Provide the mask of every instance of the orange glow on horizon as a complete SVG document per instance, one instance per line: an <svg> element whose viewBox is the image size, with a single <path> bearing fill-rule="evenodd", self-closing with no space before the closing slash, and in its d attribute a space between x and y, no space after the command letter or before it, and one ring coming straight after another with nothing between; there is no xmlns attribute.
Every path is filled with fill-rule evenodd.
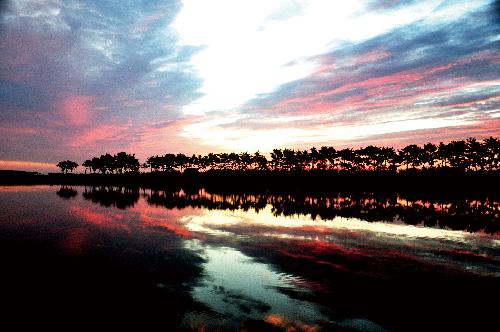
<svg viewBox="0 0 500 332"><path fill-rule="evenodd" d="M55 163L36 162L32 161L5 160L0 160L0 170L9 170L32 171L50 171L48 172L59 171Z"/></svg>

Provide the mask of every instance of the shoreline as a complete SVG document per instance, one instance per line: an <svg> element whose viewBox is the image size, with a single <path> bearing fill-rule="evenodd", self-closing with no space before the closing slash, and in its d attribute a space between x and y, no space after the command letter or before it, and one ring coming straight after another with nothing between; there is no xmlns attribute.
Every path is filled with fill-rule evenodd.
<svg viewBox="0 0 500 332"><path fill-rule="evenodd" d="M310 192L335 191L360 191L420 193L434 193L454 195L459 194L488 193L497 194L500 186L500 171L484 173L480 172L470 172L466 173L447 170L433 170L419 171L411 170L397 173L389 172L339 173L328 171L288 172L264 171L212 171L196 173L164 172L112 174L64 174L52 173L45 175L29 172L0 171L0 185L71 185L110 186L126 186L152 188L174 187L193 188L203 188L215 190L246 191Z"/></svg>

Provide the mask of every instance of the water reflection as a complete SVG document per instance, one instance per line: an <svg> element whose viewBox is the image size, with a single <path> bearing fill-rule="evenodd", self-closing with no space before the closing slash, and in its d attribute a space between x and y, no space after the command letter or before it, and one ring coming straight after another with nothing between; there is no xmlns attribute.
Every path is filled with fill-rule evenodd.
<svg viewBox="0 0 500 332"><path fill-rule="evenodd" d="M72 188L70 187L65 186L61 186L61 187L56 193L59 197L67 199L73 198L77 196L78 192Z"/></svg>
<svg viewBox="0 0 500 332"><path fill-rule="evenodd" d="M197 253L185 249L184 240L173 233L152 227L144 227L138 214L116 209L107 209L83 200L81 195L69 200L53 193L56 189L46 186L35 190L18 188L14 191L0 189L0 259L2 270L0 277L0 290L3 302L2 323L6 331L8 326L14 326L19 330L35 329L66 330L74 327L94 329L98 326L114 330L122 328L151 329L167 330L171 327L181 326L184 312L204 308L190 298L189 291L201 274L203 259Z"/></svg>
<svg viewBox="0 0 500 332"><path fill-rule="evenodd" d="M293 322L298 322L312 330L328 324L328 318L320 312L321 307L311 302L299 300L288 295L294 292L308 292L307 288L297 287L301 280L297 277L283 273L277 273L267 264L259 262L230 247L222 247L206 246L197 241L190 244L199 248L204 247L203 253L206 260L203 265L205 277L192 291L194 299L209 306L218 314L214 317L193 313L189 315L188 319L210 329L219 329L231 326L236 328L240 326L241 321L270 320L267 322L276 324L272 317L282 317L280 323L289 327L293 327ZM226 318L222 327L216 318L221 315ZM285 324L285 315L290 323Z"/></svg>
<svg viewBox="0 0 500 332"><path fill-rule="evenodd" d="M85 187L82 194L85 199L89 199L93 202L101 204L103 206L108 207L113 206L122 209L133 207L135 203L139 200L139 188L110 187L102 186L100 187Z"/></svg>
<svg viewBox="0 0 500 332"><path fill-rule="evenodd" d="M492 234L500 232L500 201L495 198L481 196L468 198L464 197L429 197L425 198L417 197L403 197L393 193L376 194L372 193L333 193L314 196L298 194L279 195L266 193L262 194L244 194L240 193L226 194L214 194L201 189L193 192L161 190L142 190L142 194L149 204L170 209L182 209L188 207L202 207L209 210L247 211L252 210L258 212L270 206L273 217L308 216L314 220L332 220L338 217L362 219L371 222L378 221L418 225L456 230L465 230L469 232L484 232ZM116 206L120 208L132 207L139 199L140 192L139 188L103 187L85 187L83 197L106 206Z"/></svg>
<svg viewBox="0 0 500 332"><path fill-rule="evenodd" d="M60 316L75 321L96 322L99 317L113 328L133 326L147 330L157 326L162 330L280 330L313 331L319 330L374 331L389 330L486 329L494 323L496 307L489 305L485 297L497 297L500 269L498 233L483 225L478 227L475 220L467 220L465 228L443 225L440 218L432 228L424 221L414 224L402 222L402 218L380 219L373 217L391 213L370 214L380 206L402 210L421 205L434 206L433 210L451 214L449 223L457 213L453 203L420 201L394 197L355 194L314 197L296 195L242 194L218 195L205 192L164 191L113 187L64 187L82 194L67 199L60 195L61 187L0 188L0 259L3 263L0 287L5 300L13 304L6 317L21 313L38 316L42 325L62 325ZM498 223L498 204L492 199L469 200L466 204L485 208L495 214L491 222ZM312 212L330 208L325 220L326 215ZM55 300L56 305L47 305L49 299ZM484 231L471 233L472 228Z"/></svg>

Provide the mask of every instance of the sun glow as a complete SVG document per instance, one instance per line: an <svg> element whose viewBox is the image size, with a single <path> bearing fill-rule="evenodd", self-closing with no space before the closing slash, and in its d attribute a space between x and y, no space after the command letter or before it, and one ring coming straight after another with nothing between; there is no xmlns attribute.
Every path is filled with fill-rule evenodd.
<svg viewBox="0 0 500 332"><path fill-rule="evenodd" d="M365 2L361 1L336 2L330 1L308 1L286 7L285 1L242 1L224 0L205 2L185 0L182 9L173 25L178 32L182 43L202 46L203 50L196 54L191 61L191 65L203 81L202 92L204 96L183 108L186 113L199 114L216 110L231 110L260 94L272 92L276 87L287 82L299 79L313 72L318 64L307 57L324 53L343 42L356 42L370 38L390 30L402 24L407 24L423 17L439 5L441 1L421 1L414 5L395 10L390 16L373 15L364 11Z"/></svg>

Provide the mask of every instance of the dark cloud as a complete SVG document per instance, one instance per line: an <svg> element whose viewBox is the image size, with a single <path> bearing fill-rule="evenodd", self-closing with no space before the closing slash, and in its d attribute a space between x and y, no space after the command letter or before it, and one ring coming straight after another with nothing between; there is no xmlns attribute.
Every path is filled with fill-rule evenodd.
<svg viewBox="0 0 500 332"><path fill-rule="evenodd" d="M500 23L500 0L497 0L493 1L492 5L494 17L494 22L498 24Z"/></svg>
<svg viewBox="0 0 500 332"><path fill-rule="evenodd" d="M10 1L6 0L0 0L0 18L1 18L3 13L7 10L8 2Z"/></svg>

